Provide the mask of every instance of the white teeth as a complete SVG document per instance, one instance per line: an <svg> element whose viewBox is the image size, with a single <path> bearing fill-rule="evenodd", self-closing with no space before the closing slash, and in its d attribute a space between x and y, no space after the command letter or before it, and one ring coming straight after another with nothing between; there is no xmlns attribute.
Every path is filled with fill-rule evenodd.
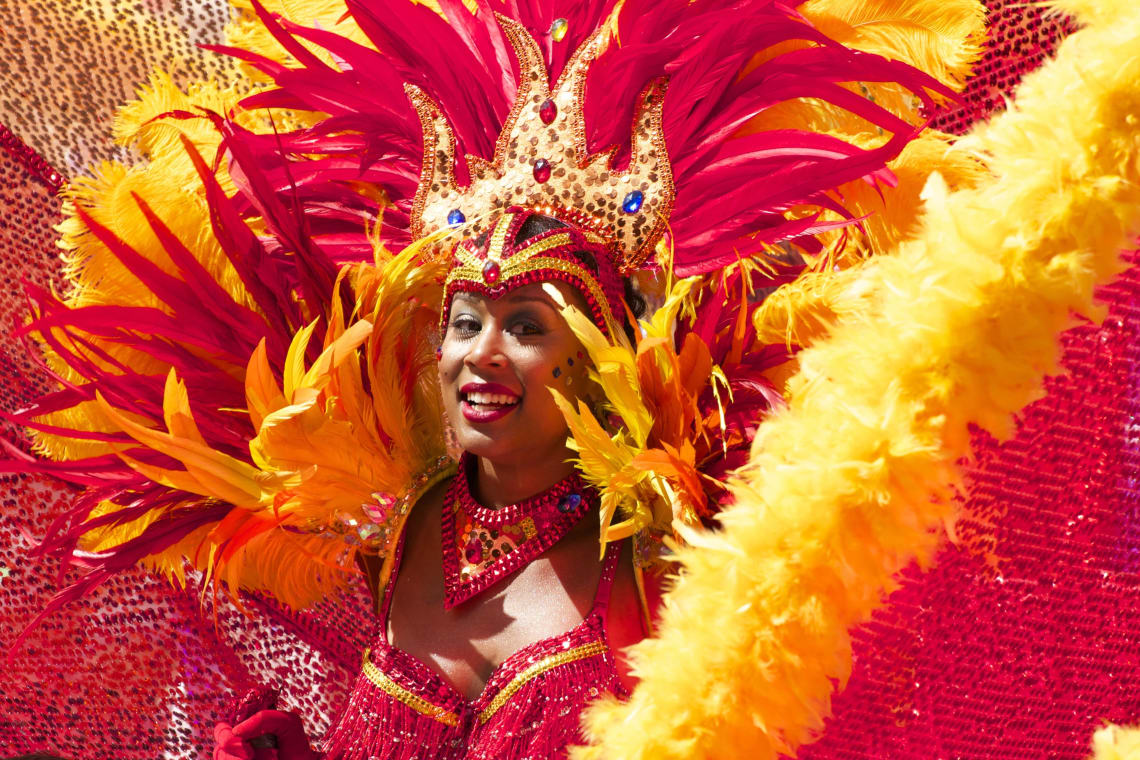
<svg viewBox="0 0 1140 760"><path fill-rule="evenodd" d="M499 405L497 406L512 405L518 402L516 397L502 394L497 394L476 392L466 393L466 399L469 403L479 405Z"/></svg>

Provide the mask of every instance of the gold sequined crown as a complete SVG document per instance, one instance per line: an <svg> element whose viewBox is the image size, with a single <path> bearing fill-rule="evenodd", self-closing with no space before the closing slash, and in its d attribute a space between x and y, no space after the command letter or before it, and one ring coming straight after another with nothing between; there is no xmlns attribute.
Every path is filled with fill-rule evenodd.
<svg viewBox="0 0 1140 760"><path fill-rule="evenodd" d="M588 152L583 105L588 68L607 42L602 29L596 32L577 49L552 89L538 44L521 24L498 14L497 19L518 58L520 77L516 98L497 141L492 162L467 154L470 183L465 189L456 184L454 170L456 143L453 130L439 107L418 88L408 84L407 92L419 115L424 135L424 162L411 216L411 233L416 240L442 230L461 228L464 237L475 237L485 231L501 211L516 206L532 209L591 230L610 243L615 267L625 275L642 265L665 230L675 194L661 122L665 88L665 79L656 80L642 91L635 111L630 163L623 172L610 167L616 148L592 155Z"/></svg>

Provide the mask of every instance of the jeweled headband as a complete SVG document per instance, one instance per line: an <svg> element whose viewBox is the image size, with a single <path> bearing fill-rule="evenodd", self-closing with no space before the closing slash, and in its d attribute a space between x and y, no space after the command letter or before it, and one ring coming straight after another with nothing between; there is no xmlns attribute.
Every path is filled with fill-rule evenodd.
<svg viewBox="0 0 1140 760"><path fill-rule="evenodd" d="M611 246L594 232L571 225L560 226L520 239L520 232L528 220L537 215L552 216L547 209L536 211L515 207L496 217L491 228L473 239L465 239L455 247L452 267L445 282L441 324L445 324L451 301L456 292L472 292L496 298L516 288L538 282L562 281L576 288L585 297L590 317L599 328L611 336L618 323L614 315L622 313L622 280L611 260Z"/></svg>

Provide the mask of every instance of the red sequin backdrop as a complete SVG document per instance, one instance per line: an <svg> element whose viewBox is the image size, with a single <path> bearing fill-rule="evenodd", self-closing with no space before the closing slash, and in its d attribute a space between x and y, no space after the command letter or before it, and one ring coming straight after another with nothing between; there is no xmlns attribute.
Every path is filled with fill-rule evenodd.
<svg viewBox="0 0 1140 760"><path fill-rule="evenodd" d="M1077 327L1065 336L1067 375L1048 381L1048 396L1025 411L1019 435L1002 445L981 437L960 541L944 550L933 572L910 571L888 605L858 635L854 673L821 740L800 753L806 759L845 758L1084 758L1092 732L1105 721L1134 722L1140 719L1140 479L1140 256L1134 266L1102 295L1110 314L1102 325ZM202 616L196 588L179 593L141 572L132 572L46 622L0 673L0 755L48 751L70 758L208 758L210 728L232 694L258 682L279 686L282 706L303 712L315 737L323 733L354 674L369 625L363 591L304 615L286 614L265 599L249 598L247 614L223 604L215 619ZM6 333L21 320L20 279L54 284L57 264L52 227L59 215L53 170L6 129L0 133L0 326ZM30 564L23 556L68 491L56 484L30 477L5 477L0 514L0 640L8 643L58 586L51 566ZM941 115L937 126L956 133L996 109L1020 78L1050 52L1068 27L1017 0L991 2L991 45L961 108ZM10 340L0 349L1 409L11 410L42 390L42 378L24 346ZM8 427L6 438L21 441Z"/></svg>

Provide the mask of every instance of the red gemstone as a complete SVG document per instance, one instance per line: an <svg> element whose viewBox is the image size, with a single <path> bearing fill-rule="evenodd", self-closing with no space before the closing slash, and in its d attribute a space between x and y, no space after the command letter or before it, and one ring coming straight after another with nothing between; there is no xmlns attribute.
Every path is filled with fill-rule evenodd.
<svg viewBox="0 0 1140 760"><path fill-rule="evenodd" d="M499 278L501 269L499 263L495 260L489 260L483 265L482 273L485 283L490 284L494 284Z"/></svg>
<svg viewBox="0 0 1140 760"><path fill-rule="evenodd" d="M476 538L472 538L465 548L465 559L471 564L477 564L481 562L483 558L483 548L481 542Z"/></svg>
<svg viewBox="0 0 1140 760"><path fill-rule="evenodd" d="M538 113L542 122L548 125L553 122L557 115L557 107L552 99L547 99L540 105Z"/></svg>
<svg viewBox="0 0 1140 760"><path fill-rule="evenodd" d="M533 175L535 180L540 183L545 183L550 179L551 173L551 168L548 160L544 159L537 159L533 166Z"/></svg>

